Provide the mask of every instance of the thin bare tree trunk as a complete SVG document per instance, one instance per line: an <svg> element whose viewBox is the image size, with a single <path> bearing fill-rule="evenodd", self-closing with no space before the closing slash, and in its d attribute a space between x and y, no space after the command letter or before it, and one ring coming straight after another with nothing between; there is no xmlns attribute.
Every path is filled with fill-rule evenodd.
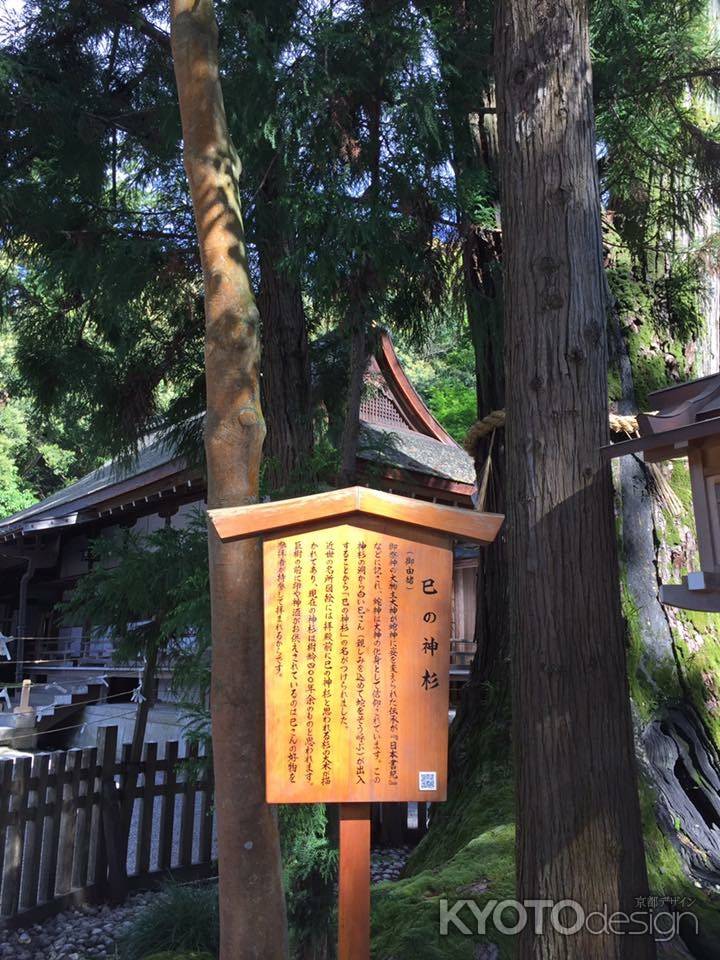
<svg viewBox="0 0 720 960"><path fill-rule="evenodd" d="M240 163L228 132L218 72L217 29L212 0L171 0L171 38L184 141L184 161L194 208L205 286L207 409L205 435L208 475L208 505L212 508L249 504L258 499L260 461L265 428L260 405L258 314L250 283L238 189ZM281 960L287 956L287 936L276 817L264 800L263 657L261 552L258 540L225 544L211 535L209 549L213 638L212 715L220 878L221 960Z"/></svg>
<svg viewBox="0 0 720 960"><path fill-rule="evenodd" d="M155 702L155 684L159 651L156 643L152 643L147 650L142 676L139 684L141 697L139 699L134 725L130 751L128 772L125 782L125 792L122 803L122 827L121 834L124 853L123 862L126 867L130 832L134 807L134 794L137 786L150 709Z"/></svg>
<svg viewBox="0 0 720 960"><path fill-rule="evenodd" d="M498 11L495 42L503 202L503 236L505 273L506 445L510 634L512 641L513 732L516 758L518 899L578 902L584 910L634 911L647 886L620 605L610 472L599 451L608 440L606 311L588 36L588 12L586 0L567 0L562 4L533 0L503 0ZM583 928L568 937L546 922L542 936L535 936L531 923L518 937L519 960L647 960L656 954L650 937L589 933ZM577 919L574 911L561 917L569 926Z"/></svg>

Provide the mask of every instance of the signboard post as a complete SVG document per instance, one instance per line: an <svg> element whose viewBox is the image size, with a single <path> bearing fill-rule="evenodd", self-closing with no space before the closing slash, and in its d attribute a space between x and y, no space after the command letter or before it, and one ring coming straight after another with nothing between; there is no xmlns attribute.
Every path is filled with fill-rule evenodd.
<svg viewBox="0 0 720 960"><path fill-rule="evenodd" d="M368 960L370 901L370 804L374 802L439 801L446 799L453 539L490 543L498 533L503 517L428 503L358 487L286 501L210 511L211 524L221 539L262 536L265 624L266 800L270 803L340 803L339 960Z"/></svg>

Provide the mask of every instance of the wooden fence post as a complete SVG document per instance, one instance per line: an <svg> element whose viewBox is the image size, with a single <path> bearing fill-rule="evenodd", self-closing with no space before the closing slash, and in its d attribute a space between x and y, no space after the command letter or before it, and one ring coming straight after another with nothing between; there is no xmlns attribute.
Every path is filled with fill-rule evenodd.
<svg viewBox="0 0 720 960"><path fill-rule="evenodd" d="M212 856L213 814L213 776L212 763L205 757L206 770L201 798L199 858L200 863L210 863Z"/></svg>
<svg viewBox="0 0 720 960"><path fill-rule="evenodd" d="M191 866L192 859L195 819L195 804L198 750L198 743L191 743L185 757L186 763L182 808L180 839L180 866Z"/></svg>
<svg viewBox="0 0 720 960"><path fill-rule="evenodd" d="M145 756L143 786L140 813L140 822L137 835L136 874L141 875L150 873L150 867L152 843L152 829L156 788L157 742L148 742L145 746Z"/></svg>
<svg viewBox="0 0 720 960"><path fill-rule="evenodd" d="M53 810L48 833L48 856L46 860L46 868L41 879L41 896L43 900L51 900L55 898L56 892L56 880L63 798L66 771L67 753L58 751L51 756L51 772L53 787Z"/></svg>
<svg viewBox="0 0 720 960"><path fill-rule="evenodd" d="M94 777L97 755L97 748L83 748L81 755L82 759L81 772L77 802L75 871L73 878L73 886L83 888L89 884L89 859L91 843Z"/></svg>
<svg viewBox="0 0 720 960"><path fill-rule="evenodd" d="M28 801L31 760L28 756L16 760L12 784L6 835L6 849L3 876L2 900L1 915L12 916L17 913L20 899L20 886L24 845L26 814Z"/></svg>
<svg viewBox="0 0 720 960"><path fill-rule="evenodd" d="M99 730L99 751L101 758L100 787L100 819L102 842L99 847L103 851L96 868L96 877L104 882L104 888L107 898L112 903L122 903L127 894L127 872L122 835L121 806L114 778L116 761L117 739L117 727L108 727Z"/></svg>
<svg viewBox="0 0 720 960"><path fill-rule="evenodd" d="M41 855L44 842L50 755L41 753L33 758L32 775L37 784L31 794L34 798L34 819L29 821L26 830L25 866L20 901L20 909L30 909L39 902L41 897L40 880Z"/></svg>
<svg viewBox="0 0 720 960"><path fill-rule="evenodd" d="M178 741L166 741L165 748L165 781L163 787L163 800L160 824L159 859L159 869L166 870L171 869L172 863L175 806L176 796L176 766L178 758Z"/></svg>
<svg viewBox="0 0 720 960"><path fill-rule="evenodd" d="M3 920L21 916L29 923L33 917L43 918L89 896L112 903L123 902L129 889L126 839L122 830L128 803L141 800L133 883L160 876L174 865L204 875L211 861L213 836L212 774L199 780L194 764L179 784L177 775L178 741L166 742L164 758L159 760L157 743L147 744L143 761L131 770L123 761L117 762L118 730L115 726L100 729L97 747L47 753L0 762L0 915ZM155 824L155 797L162 797L160 824ZM158 834L158 864L153 861L153 833ZM197 746L189 747L187 760L198 762ZM118 776L127 791L124 797L117 785ZM158 771L164 774L164 783L156 783Z"/></svg>
<svg viewBox="0 0 720 960"><path fill-rule="evenodd" d="M13 760L0 761L0 918L2 913L4 865L8 817L8 813L12 784Z"/></svg>

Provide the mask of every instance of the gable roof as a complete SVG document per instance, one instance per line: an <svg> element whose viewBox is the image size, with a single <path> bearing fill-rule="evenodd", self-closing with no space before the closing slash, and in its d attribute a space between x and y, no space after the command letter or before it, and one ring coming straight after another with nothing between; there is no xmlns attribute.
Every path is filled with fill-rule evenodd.
<svg viewBox="0 0 720 960"><path fill-rule="evenodd" d="M473 459L450 437L426 407L403 371L387 331L381 331L375 355L371 358L366 375L367 390L360 410L361 424L358 458L368 471L379 469L382 475L407 485L426 486L436 492L445 491L470 501L476 482ZM110 512L141 501L177 494L178 488L193 489L197 500L202 494L203 478L199 468L191 468L168 445L159 430L143 439L132 463L110 460L77 481L37 503L0 521L0 539L89 522Z"/></svg>
<svg viewBox="0 0 720 960"><path fill-rule="evenodd" d="M702 378L668 387L650 394L647 403L656 411L651 414L638 414L638 424L639 438L613 444L603 449L612 458L636 452L648 453L647 459L668 459L687 456L687 448L674 446L690 440L701 440L707 437L720 435L720 372Z"/></svg>
<svg viewBox="0 0 720 960"><path fill-rule="evenodd" d="M207 515L221 540L235 540L263 534L277 534L291 529L337 518L350 518L362 515L395 521L419 528L428 528L436 532L482 543L492 543L504 519L503 515L475 511L400 497L393 494L360 486L355 486L282 501L210 510Z"/></svg>
<svg viewBox="0 0 720 960"><path fill-rule="evenodd" d="M379 466L386 466L473 487L476 481L476 475L474 463L470 456L454 442L445 443L423 434L405 429L383 429L363 420L362 424L357 458Z"/></svg>
<svg viewBox="0 0 720 960"><path fill-rule="evenodd" d="M21 527L24 533L74 523L78 514L98 506L103 501L120 497L152 481L177 475L183 463L163 442L158 433L154 432L141 441L136 456L129 465L119 460L109 460L80 479L46 498L0 521L0 533Z"/></svg>

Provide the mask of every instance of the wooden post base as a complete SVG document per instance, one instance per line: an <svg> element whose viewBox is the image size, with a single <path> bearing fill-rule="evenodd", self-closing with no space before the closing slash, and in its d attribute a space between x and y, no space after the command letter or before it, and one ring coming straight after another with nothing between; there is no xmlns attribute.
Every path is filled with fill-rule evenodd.
<svg viewBox="0 0 720 960"><path fill-rule="evenodd" d="M370 954L370 846L371 834L370 803L347 803L340 804L339 819L339 960L369 960Z"/></svg>

